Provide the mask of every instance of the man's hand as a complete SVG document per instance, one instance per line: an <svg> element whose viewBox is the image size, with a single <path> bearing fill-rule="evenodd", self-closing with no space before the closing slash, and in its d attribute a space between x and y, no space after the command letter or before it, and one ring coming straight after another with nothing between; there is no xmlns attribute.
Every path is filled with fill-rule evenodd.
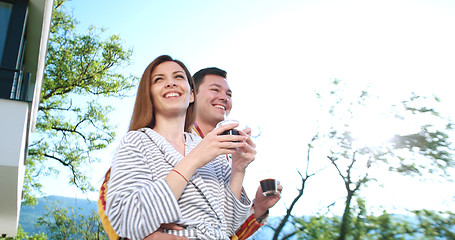
<svg viewBox="0 0 455 240"><path fill-rule="evenodd" d="M277 193L273 195L269 196L265 196L263 195L261 186L259 186L258 190L257 190L254 202L254 213L256 217L257 218L263 215L268 209L272 207L278 202L281 197L281 192L283 188L280 183L281 182L277 181Z"/></svg>
<svg viewBox="0 0 455 240"><path fill-rule="evenodd" d="M237 149L235 153L232 154L232 171L237 171L244 172L246 168L251 162L255 160L256 150L255 151L256 146L252 140L251 137L251 130L252 129L248 128L241 131L240 132L241 135L247 137L245 142L245 146Z"/></svg>
<svg viewBox="0 0 455 240"><path fill-rule="evenodd" d="M217 156L227 154L232 154L236 153L238 149L246 147L248 145L246 142L249 136L239 135L219 135L224 131L235 128L239 124L229 124L220 126L214 129L206 135L203 139L193 150L188 153L187 157L194 157L192 164L196 166L196 169L205 166L209 162L216 158Z"/></svg>
<svg viewBox="0 0 455 240"><path fill-rule="evenodd" d="M143 239L144 240L188 240L188 238L180 236L178 236L166 233L163 232L164 229L175 230L183 230L183 227L173 223L169 223L171 224L162 224L159 229L150 235Z"/></svg>

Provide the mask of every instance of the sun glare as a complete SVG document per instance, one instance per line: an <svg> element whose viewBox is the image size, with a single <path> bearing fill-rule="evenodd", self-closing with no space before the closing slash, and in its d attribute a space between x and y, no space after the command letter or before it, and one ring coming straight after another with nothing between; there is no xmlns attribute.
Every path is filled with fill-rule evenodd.
<svg viewBox="0 0 455 240"><path fill-rule="evenodd" d="M360 147L365 147L363 146L371 147L375 147L380 146L385 143L389 140L396 134L398 130L393 120L385 116L377 115L366 115L356 117L353 122L351 126L351 130L354 138L354 142Z"/></svg>
<svg viewBox="0 0 455 240"><path fill-rule="evenodd" d="M350 127L355 144L359 147L378 147L384 144L393 138L397 134L401 134L405 131L407 127L403 125L403 121L394 117L392 113L386 111L385 106L379 103L377 104L371 104L365 107L362 111L357 113L353 118Z"/></svg>

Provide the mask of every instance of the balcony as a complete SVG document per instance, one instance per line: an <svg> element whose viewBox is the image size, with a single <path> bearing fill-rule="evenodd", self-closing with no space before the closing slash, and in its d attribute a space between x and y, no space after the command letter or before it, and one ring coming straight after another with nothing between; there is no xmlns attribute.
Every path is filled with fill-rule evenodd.
<svg viewBox="0 0 455 240"><path fill-rule="evenodd" d="M29 135L34 129L37 111L39 103L46 56L53 5L53 0L0 0L0 127L0 191L1 195L0 202L0 236L15 237L17 232L20 209Z"/></svg>

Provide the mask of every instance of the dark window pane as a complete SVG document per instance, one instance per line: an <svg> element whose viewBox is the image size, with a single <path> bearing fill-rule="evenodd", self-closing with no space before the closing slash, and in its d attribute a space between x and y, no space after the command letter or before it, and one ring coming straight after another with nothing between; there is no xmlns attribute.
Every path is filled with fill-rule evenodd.
<svg viewBox="0 0 455 240"><path fill-rule="evenodd" d="M0 1L0 66L3 56L3 50L4 52L5 43L7 35L8 26L12 9L13 5L13 4Z"/></svg>

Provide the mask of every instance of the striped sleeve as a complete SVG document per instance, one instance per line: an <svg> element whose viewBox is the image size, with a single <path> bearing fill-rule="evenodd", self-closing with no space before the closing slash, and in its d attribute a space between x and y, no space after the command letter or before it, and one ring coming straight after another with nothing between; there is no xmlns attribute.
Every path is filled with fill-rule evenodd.
<svg viewBox="0 0 455 240"><path fill-rule="evenodd" d="M167 182L163 179L152 180L153 178L152 166L150 166L144 155L144 147L140 135L136 132L129 132L122 141L112 165L111 177L108 183L108 189L106 199L106 213L116 233L121 237L129 238L133 240L137 239L141 239L156 231L162 223L167 223L174 222L181 218L181 213L176 200Z"/></svg>
<svg viewBox="0 0 455 240"><path fill-rule="evenodd" d="M247 201L245 202L239 201L235 195L232 191L229 186L226 189L226 194L227 198L226 198L224 211L228 228L226 231L229 236L233 235L243 221L244 221L248 214L250 207L250 200L246 197L246 193L242 189L242 199Z"/></svg>
<svg viewBox="0 0 455 240"><path fill-rule="evenodd" d="M226 173L224 174L225 180L224 178L225 184L225 192L226 200L224 203L224 209L227 225L226 231L229 236L234 235L236 230L239 228L240 224L244 221L248 214L251 206L251 202L243 188L242 187L241 198L239 201L232 191L229 185L230 175L231 169L227 161L223 160L224 164Z"/></svg>

